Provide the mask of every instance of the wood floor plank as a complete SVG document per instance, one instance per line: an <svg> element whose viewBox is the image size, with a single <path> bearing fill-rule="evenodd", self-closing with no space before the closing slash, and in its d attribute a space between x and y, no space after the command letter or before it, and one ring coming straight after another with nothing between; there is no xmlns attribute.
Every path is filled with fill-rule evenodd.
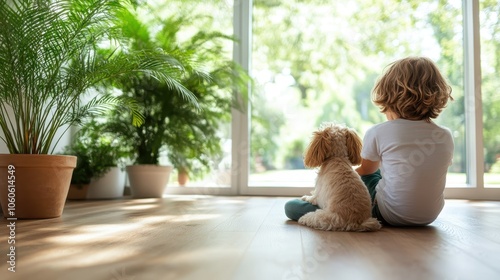
<svg viewBox="0 0 500 280"><path fill-rule="evenodd" d="M500 244L499 225L500 202L448 200L440 217L430 226L417 228L384 227L380 232L368 233L324 232L311 229L286 219L282 206L291 198L263 197L171 196L161 199L124 199L68 202L62 217L48 220L20 220L16 222L16 274L7 271L8 236L7 219L0 220L0 279L90 279L94 280L125 279L202 279L233 280L274 279L478 279L500 279Z"/></svg>
<svg viewBox="0 0 500 280"><path fill-rule="evenodd" d="M260 226L246 252L232 279L281 279L286 269L293 265L294 261L301 258L302 252L300 245L300 227L291 226L284 215L283 209L284 199L267 198L273 206Z"/></svg>

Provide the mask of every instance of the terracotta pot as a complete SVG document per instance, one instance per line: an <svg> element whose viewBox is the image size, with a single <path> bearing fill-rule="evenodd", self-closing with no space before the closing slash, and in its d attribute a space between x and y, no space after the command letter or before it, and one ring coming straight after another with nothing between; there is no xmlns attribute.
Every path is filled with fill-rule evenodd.
<svg viewBox="0 0 500 280"><path fill-rule="evenodd" d="M105 173L102 177L96 179L92 179L89 188L87 195L87 199L110 199L123 197L124 190L125 184L125 172L118 167L111 167L109 171Z"/></svg>
<svg viewBox="0 0 500 280"><path fill-rule="evenodd" d="M67 197L68 200L83 200L87 198L88 188L89 188L89 184L71 184L69 190Z"/></svg>
<svg viewBox="0 0 500 280"><path fill-rule="evenodd" d="M26 154L0 154L0 200L5 217L15 217L21 219L54 218L62 215L69 188L73 170L76 166L77 157L73 156ZM15 208L13 216L9 215L8 198L10 185L15 185ZM8 176L15 176L14 180L8 181ZM14 167L9 174L9 165Z"/></svg>
<svg viewBox="0 0 500 280"><path fill-rule="evenodd" d="M185 186L189 180L189 176L187 172L188 171L179 171L178 174L178 182L179 186Z"/></svg>
<svg viewBox="0 0 500 280"><path fill-rule="evenodd" d="M167 185L173 166L143 165L134 165L132 166L127 166L126 169L128 175L132 197L137 198L161 198Z"/></svg>

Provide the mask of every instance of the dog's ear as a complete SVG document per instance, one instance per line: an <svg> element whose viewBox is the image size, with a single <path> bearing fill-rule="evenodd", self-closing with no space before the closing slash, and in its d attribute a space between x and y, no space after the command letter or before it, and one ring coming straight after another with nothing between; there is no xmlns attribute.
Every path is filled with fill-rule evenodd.
<svg viewBox="0 0 500 280"><path fill-rule="evenodd" d="M361 153L362 145L362 141L361 139L354 130L350 129L349 128L346 132L346 143L348 156L349 160L352 164L353 165L360 165L362 161Z"/></svg>
<svg viewBox="0 0 500 280"><path fill-rule="evenodd" d="M304 159L304 163L306 167L317 167L321 165L330 153L331 149L330 136L327 128L326 130L318 131L314 132L313 137L305 153Z"/></svg>

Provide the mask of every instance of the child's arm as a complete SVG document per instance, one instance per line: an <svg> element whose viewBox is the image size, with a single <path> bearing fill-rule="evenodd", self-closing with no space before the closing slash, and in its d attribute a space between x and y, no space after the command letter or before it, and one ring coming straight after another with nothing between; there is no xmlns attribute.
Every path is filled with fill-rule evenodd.
<svg viewBox="0 0 500 280"><path fill-rule="evenodd" d="M362 161L361 165L357 168L354 170L360 175L367 175L372 174L379 169L380 162L378 161L371 161L366 159L362 159Z"/></svg>

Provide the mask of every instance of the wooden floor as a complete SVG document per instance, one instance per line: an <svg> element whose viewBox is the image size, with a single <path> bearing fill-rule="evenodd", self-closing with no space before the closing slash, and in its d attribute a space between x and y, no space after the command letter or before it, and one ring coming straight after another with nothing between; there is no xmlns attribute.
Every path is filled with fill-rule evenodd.
<svg viewBox="0 0 500 280"><path fill-rule="evenodd" d="M141 280L146 279L238 279L405 279L500 279L500 202L477 202L448 200L440 217L431 226L420 228L385 228L375 233L353 233L316 231L287 220L283 213L283 205L290 198L256 197L168 196L162 199L132 199L68 202L61 218L45 220L21 220L16 222L16 273L8 272L7 256L9 252L7 220L1 219L0 242L0 279L62 279L66 280L89 279Z"/></svg>

